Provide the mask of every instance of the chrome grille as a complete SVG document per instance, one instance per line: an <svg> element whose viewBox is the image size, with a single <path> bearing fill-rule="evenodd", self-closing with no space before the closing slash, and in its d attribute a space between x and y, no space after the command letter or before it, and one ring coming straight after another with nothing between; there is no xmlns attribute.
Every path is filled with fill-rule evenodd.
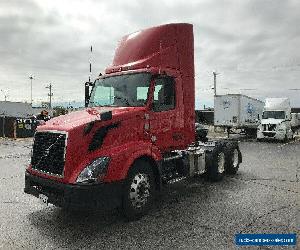
<svg viewBox="0 0 300 250"><path fill-rule="evenodd" d="M33 169L44 172L49 174L62 176L63 175L65 160L65 156L66 140L67 136L65 133L55 132L37 132L35 133L33 149L31 160L31 164Z"/></svg>
<svg viewBox="0 0 300 250"><path fill-rule="evenodd" d="M263 124L263 127L264 131L275 131L276 129L276 124Z"/></svg>

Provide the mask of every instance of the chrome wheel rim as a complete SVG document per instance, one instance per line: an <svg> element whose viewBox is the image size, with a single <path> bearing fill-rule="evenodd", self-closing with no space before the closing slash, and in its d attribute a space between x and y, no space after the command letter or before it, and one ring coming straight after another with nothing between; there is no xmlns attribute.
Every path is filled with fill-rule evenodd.
<svg viewBox="0 0 300 250"><path fill-rule="evenodd" d="M144 206L147 202L149 198L150 194L150 185L149 176L145 174L141 173L139 173L134 176L134 177L130 187L130 192L129 196L131 203L134 208L138 209Z"/></svg>
<svg viewBox="0 0 300 250"><path fill-rule="evenodd" d="M222 152L219 154L218 165L218 171L219 173L223 173L225 170L225 156L224 152Z"/></svg>
<svg viewBox="0 0 300 250"><path fill-rule="evenodd" d="M237 168L237 167L239 163L239 158L238 154L239 156L238 151L239 150L235 149L233 155L233 167L236 168Z"/></svg>

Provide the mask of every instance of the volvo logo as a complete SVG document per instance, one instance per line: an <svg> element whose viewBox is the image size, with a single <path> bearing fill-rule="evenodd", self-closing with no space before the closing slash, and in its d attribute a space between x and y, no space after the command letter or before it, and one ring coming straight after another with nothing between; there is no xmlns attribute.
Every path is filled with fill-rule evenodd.
<svg viewBox="0 0 300 250"><path fill-rule="evenodd" d="M45 151L43 156L46 157L48 156L50 152L50 148L47 148Z"/></svg>

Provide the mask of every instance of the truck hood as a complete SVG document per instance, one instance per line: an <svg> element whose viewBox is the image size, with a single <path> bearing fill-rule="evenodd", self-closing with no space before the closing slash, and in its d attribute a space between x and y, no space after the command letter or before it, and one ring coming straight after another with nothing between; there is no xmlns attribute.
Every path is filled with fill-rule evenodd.
<svg viewBox="0 0 300 250"><path fill-rule="evenodd" d="M139 110L144 110L144 107L95 107L91 108L87 108L83 110L72 112L66 115L62 115L54 118L48 121L43 125L38 126L37 130L40 131L44 130L48 130L69 131L73 129L73 128L81 126L95 120L100 120L100 114L111 111L113 118L117 116L124 115L125 113L132 112Z"/></svg>
<svg viewBox="0 0 300 250"><path fill-rule="evenodd" d="M263 119L261 120L261 124L277 124L275 125L279 124L285 120L283 119L279 119L270 118L266 119Z"/></svg>

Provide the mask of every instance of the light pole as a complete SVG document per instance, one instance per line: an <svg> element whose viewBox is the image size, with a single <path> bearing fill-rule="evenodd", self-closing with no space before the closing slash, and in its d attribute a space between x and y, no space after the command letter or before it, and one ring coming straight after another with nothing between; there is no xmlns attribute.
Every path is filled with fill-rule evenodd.
<svg viewBox="0 0 300 250"><path fill-rule="evenodd" d="M31 85L31 95L30 99L31 105L32 106L33 101L32 94L32 90L33 90L32 86L32 82L34 78L31 74L29 77Z"/></svg>

